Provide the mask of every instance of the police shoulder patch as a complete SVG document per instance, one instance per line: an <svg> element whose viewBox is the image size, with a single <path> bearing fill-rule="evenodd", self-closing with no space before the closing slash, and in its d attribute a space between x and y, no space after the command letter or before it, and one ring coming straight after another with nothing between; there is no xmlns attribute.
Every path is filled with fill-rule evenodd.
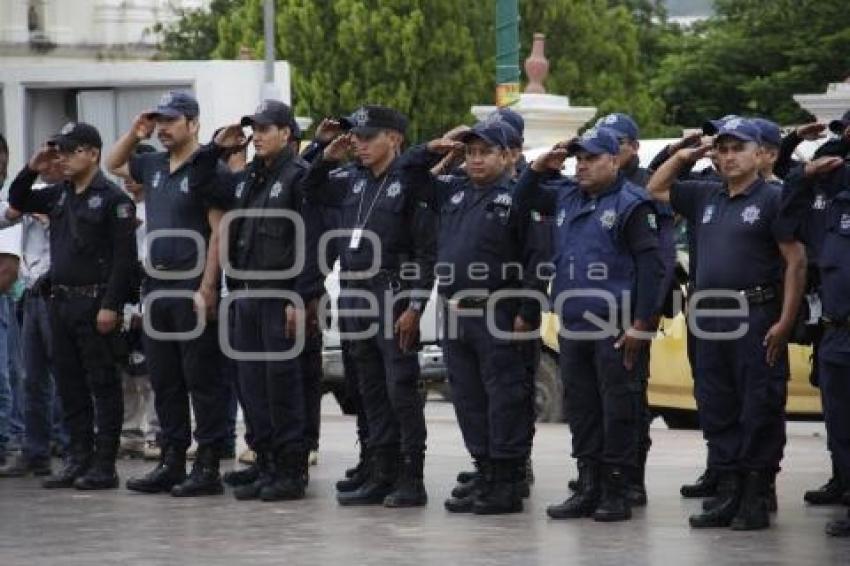
<svg viewBox="0 0 850 566"><path fill-rule="evenodd" d="M132 205L128 203L120 203L116 208L116 217L120 219L127 219L131 217L133 209Z"/></svg>
<svg viewBox="0 0 850 566"><path fill-rule="evenodd" d="M652 230L656 231L658 230L657 219L656 215L653 213L649 213L647 216L647 221L649 226Z"/></svg>

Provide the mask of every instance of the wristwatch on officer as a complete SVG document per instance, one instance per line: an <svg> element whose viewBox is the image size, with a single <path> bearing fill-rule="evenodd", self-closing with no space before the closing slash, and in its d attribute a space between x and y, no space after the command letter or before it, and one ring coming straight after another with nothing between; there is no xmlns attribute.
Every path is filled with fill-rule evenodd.
<svg viewBox="0 0 850 566"><path fill-rule="evenodd" d="M421 299L413 299L409 302L408 307L409 309L415 311L416 313L421 315L425 307L425 302Z"/></svg>

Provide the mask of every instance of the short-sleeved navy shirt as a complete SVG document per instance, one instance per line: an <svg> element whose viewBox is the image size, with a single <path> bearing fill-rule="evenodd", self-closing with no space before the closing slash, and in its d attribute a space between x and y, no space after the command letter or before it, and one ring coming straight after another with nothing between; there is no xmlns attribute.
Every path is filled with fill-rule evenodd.
<svg viewBox="0 0 850 566"><path fill-rule="evenodd" d="M740 194L731 197L725 184L712 181L681 181L674 183L670 195L670 201L673 209L687 219L696 229L695 233L698 270L696 274L696 290L712 289L741 290L769 284L778 284L782 279L783 258L777 242L789 239L777 230L776 223L781 207L781 188L759 179Z"/></svg>
<svg viewBox="0 0 850 566"><path fill-rule="evenodd" d="M210 232L208 217L209 205L197 194L190 190L190 169L193 165L191 157L176 170L170 173L169 156L167 152L159 152L131 156L129 164L130 174L133 179L144 185L146 208L147 235L149 243L149 260L156 270L188 270L195 266L198 261L197 244L191 238L170 236L157 238L151 241L151 235L162 230L185 230L200 234L205 243L209 244Z"/></svg>

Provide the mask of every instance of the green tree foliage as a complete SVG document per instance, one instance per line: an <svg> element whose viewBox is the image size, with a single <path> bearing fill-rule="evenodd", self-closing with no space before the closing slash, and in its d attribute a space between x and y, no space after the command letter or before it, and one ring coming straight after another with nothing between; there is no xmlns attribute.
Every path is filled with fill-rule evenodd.
<svg viewBox="0 0 850 566"><path fill-rule="evenodd" d="M365 102L390 105L407 114L412 121L407 135L414 141L436 135L453 125L470 120L469 108L474 104L491 100L495 40L492 31L492 15L485 14L488 10L452 0L329 0L322 2L305 2L301 0L277 0L276 11L277 56L290 62L293 68L293 87L296 110L315 119L347 113ZM220 22L220 43L214 55L225 58L236 57L241 46L249 46L259 58L263 52L261 0L249 0Z"/></svg>
<svg viewBox="0 0 850 566"><path fill-rule="evenodd" d="M202 60L209 59L219 42L218 31L219 20L228 14L238 6L242 4L242 0L212 0L208 9L177 9L176 14L179 18L173 23L168 25L158 24L154 26L153 31L162 35L160 46L160 52L169 59L176 60Z"/></svg>
<svg viewBox="0 0 850 566"><path fill-rule="evenodd" d="M828 83L841 81L850 75L850 13L846 0L716 0L717 16L697 26L677 43L676 50L664 59L653 82L653 90L667 102L667 122L684 125L700 124L706 117L735 113L763 115L782 123L794 123L807 119L806 114L792 99L792 94L804 92L822 92Z"/></svg>
<svg viewBox="0 0 850 566"><path fill-rule="evenodd" d="M642 58L642 45L647 47L646 55L660 53L658 48L648 49L660 41L637 24L649 25L656 18L662 18L663 12L654 2L635 0L628 2L610 2L606 0L549 0L521 2L521 37L530 39L535 31L547 35L546 50L550 65L549 77L546 82L547 92L569 95L573 104L597 106L600 114L616 111L629 112L642 126L642 136L659 134L661 118L664 114L664 104L650 92L645 70L649 63Z"/></svg>

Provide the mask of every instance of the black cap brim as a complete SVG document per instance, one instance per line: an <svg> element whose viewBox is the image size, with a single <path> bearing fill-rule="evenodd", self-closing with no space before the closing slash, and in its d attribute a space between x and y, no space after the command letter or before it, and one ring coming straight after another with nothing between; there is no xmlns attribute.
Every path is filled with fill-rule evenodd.
<svg viewBox="0 0 850 566"><path fill-rule="evenodd" d="M367 137L372 137L378 134L382 131L382 128L367 126L356 126L350 128L350 132L356 135Z"/></svg>
<svg viewBox="0 0 850 566"><path fill-rule="evenodd" d="M459 135L457 139L462 143L469 143L474 139L478 139L490 146L502 149L508 149L505 145L499 141L481 132L469 130Z"/></svg>
<svg viewBox="0 0 850 566"><path fill-rule="evenodd" d="M829 130L834 133L842 136L844 132L850 124L850 121L838 120L834 120L828 124Z"/></svg>

